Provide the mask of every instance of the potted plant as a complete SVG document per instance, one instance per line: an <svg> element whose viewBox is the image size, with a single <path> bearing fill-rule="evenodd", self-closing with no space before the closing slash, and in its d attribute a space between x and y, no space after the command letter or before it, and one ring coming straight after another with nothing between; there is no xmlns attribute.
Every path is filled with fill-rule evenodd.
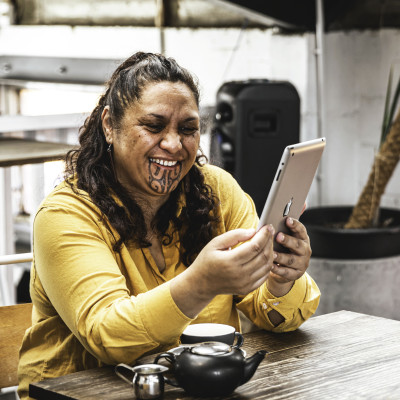
<svg viewBox="0 0 400 400"><path fill-rule="evenodd" d="M363 259L376 258L400 255L400 210L380 207L381 198L400 158L400 110L395 114L400 94L400 79L399 77L394 95L391 95L393 75L393 66L390 71L379 150L376 155L366 184L355 206L327 207L317 207L306 210L302 217L302 222L306 225L311 240L314 256L341 259Z"/></svg>

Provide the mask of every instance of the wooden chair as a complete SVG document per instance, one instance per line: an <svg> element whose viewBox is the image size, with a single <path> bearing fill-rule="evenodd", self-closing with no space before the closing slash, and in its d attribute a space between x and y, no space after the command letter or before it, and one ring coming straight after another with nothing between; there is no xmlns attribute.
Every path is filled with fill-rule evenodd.
<svg viewBox="0 0 400 400"><path fill-rule="evenodd" d="M30 327L32 323L32 303L25 303L27 304L9 305L0 307L0 390L4 388L10 387L18 385L17 373L19 358L19 352L26 329ZM0 256L0 265L12 264L30 261L32 260L32 253L21 254L9 256Z"/></svg>
<svg viewBox="0 0 400 400"><path fill-rule="evenodd" d="M19 357L19 350L21 346L23 337L27 328L31 327L32 304L30 303L0 307L0 389L18 385L17 372Z"/></svg>

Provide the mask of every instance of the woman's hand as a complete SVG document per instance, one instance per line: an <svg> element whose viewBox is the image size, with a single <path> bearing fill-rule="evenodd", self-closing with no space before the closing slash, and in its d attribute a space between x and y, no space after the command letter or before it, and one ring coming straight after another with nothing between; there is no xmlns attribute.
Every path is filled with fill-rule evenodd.
<svg viewBox="0 0 400 400"><path fill-rule="evenodd" d="M293 285L294 281L298 279L304 274L308 267L311 254L311 250L310 241L305 226L297 220L290 218L286 218L286 224L291 231L293 235L284 234L280 231L276 237L276 241L288 249L291 253L274 252L274 265L268 279L268 287L271 293L277 296L282 296L288 292Z"/></svg>
<svg viewBox="0 0 400 400"><path fill-rule="evenodd" d="M271 226L265 226L256 233L254 229L239 229L227 232L213 239L204 248L190 267L171 281L171 294L174 300L183 313L193 318L218 294L234 294L245 295L262 285L267 279L273 265L273 241L274 231ZM232 248L240 243L239 247Z"/></svg>
<svg viewBox="0 0 400 400"><path fill-rule="evenodd" d="M224 294L234 294L245 295L257 288L266 281L273 264L273 236L274 232L272 226L265 226L257 233L253 230L233 230L213 239L203 250L199 255L195 262L191 267L202 269L201 277L204 285L213 295ZM242 242L241 245L231 250L231 248Z"/></svg>

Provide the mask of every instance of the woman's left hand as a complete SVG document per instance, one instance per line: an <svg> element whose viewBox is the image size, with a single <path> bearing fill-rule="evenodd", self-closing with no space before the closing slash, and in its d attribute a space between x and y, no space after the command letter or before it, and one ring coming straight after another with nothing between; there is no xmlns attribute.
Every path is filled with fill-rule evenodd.
<svg viewBox="0 0 400 400"><path fill-rule="evenodd" d="M297 220L287 217L286 222L287 227L291 230L292 234L290 235L279 232L277 235L275 240L290 251L289 253L274 252L274 266L273 266L268 279L269 280L268 285L270 287L282 285L286 287L291 283L290 288L295 280L299 279L304 274L308 267L312 251L311 250L310 241L305 226Z"/></svg>

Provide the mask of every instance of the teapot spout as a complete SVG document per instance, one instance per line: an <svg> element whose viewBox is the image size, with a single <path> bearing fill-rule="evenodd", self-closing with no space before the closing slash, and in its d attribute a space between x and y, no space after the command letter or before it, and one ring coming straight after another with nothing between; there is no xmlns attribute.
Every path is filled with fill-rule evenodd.
<svg viewBox="0 0 400 400"><path fill-rule="evenodd" d="M245 360L244 374L242 383L240 384L243 384L247 382L251 379L259 365L264 358L268 351L260 350L250 357Z"/></svg>

